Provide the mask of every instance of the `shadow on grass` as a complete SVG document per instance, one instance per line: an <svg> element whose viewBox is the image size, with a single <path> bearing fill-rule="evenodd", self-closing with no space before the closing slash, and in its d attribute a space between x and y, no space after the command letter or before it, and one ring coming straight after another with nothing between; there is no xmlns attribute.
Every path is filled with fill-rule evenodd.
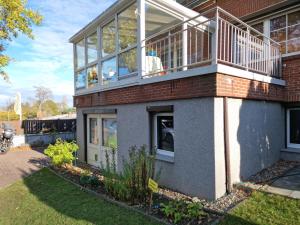
<svg viewBox="0 0 300 225"><path fill-rule="evenodd" d="M141 225L139 224L150 225L159 224L135 212L115 205L107 202L91 194L85 192L73 185L58 177L46 168L45 168L31 176L24 179L22 185L25 185L28 193L22 193L19 200L22 201L22 206L19 210L20 215L12 215L15 221L21 221L25 224L78 224L123 225ZM30 197L23 197L26 195ZM30 209L24 207L26 206L30 208ZM21 222L15 224L22 224Z"/></svg>
<svg viewBox="0 0 300 225"><path fill-rule="evenodd" d="M220 221L219 225L259 225L256 223L254 223L246 220L240 217L233 215L229 214L225 216L225 218L221 221Z"/></svg>

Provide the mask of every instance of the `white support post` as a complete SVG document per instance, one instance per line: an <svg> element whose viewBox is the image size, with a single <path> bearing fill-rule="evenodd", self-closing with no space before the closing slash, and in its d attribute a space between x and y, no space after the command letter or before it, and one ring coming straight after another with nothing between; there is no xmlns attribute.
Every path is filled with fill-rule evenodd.
<svg viewBox="0 0 300 225"><path fill-rule="evenodd" d="M216 13L215 17L216 23L215 28L215 32L212 38L212 62L213 64L217 64L218 62L218 38L219 22L219 12L217 7L216 9Z"/></svg>
<svg viewBox="0 0 300 225"><path fill-rule="evenodd" d="M183 44L182 42L182 50L183 48L182 52L183 56L182 54L182 60L183 70L187 70L188 60L188 50L187 52L188 46L188 25L189 24L185 23L183 25L183 32L182 36L183 34L182 40ZM183 19L186 20L186 18Z"/></svg>
<svg viewBox="0 0 300 225"><path fill-rule="evenodd" d="M250 51L250 31L248 27L247 26L247 31L246 46L246 69L248 72L249 68L249 54L251 54ZM257 60L255 57L255 61Z"/></svg>
<svg viewBox="0 0 300 225"><path fill-rule="evenodd" d="M138 57L137 63L138 61L138 67L139 77L142 79L146 72L145 62L146 60L145 38L145 0L138 0L138 43L137 47L138 51L137 57Z"/></svg>

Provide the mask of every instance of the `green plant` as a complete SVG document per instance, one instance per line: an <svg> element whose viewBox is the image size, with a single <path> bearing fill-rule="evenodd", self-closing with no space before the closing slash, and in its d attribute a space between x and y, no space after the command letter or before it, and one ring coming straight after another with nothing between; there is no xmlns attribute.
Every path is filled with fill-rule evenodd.
<svg viewBox="0 0 300 225"><path fill-rule="evenodd" d="M182 200L173 200L166 204L161 203L161 211L170 219L176 224L180 222L185 219L190 220L198 220L207 214L203 210L202 211L203 207L201 203L189 203Z"/></svg>
<svg viewBox="0 0 300 225"><path fill-rule="evenodd" d="M91 171L87 170L83 170L80 175L80 181L79 179L80 184L85 186L91 183L91 178L92 174Z"/></svg>
<svg viewBox="0 0 300 225"><path fill-rule="evenodd" d="M65 164L72 164L72 161L75 159L74 154L79 148L77 144L73 141L74 142L69 142L61 140L62 139L57 139L54 145L50 144L44 152L46 155L50 157L51 161L52 164L56 166L62 166Z"/></svg>
<svg viewBox="0 0 300 225"><path fill-rule="evenodd" d="M129 153L129 158L125 160L123 157L123 172L119 174L116 172L115 151L113 150L111 160L107 151L106 153L106 166L104 169L104 185L107 192L114 197L121 200L126 201L130 201L132 204L145 202L146 203L149 198L150 192L148 188L148 182L149 178L154 178L155 168L155 154L151 154L147 153L145 145L138 148L134 146L130 148Z"/></svg>
<svg viewBox="0 0 300 225"><path fill-rule="evenodd" d="M96 187L100 186L101 183L100 182L99 178L97 176L93 175L90 177L90 182L91 186Z"/></svg>

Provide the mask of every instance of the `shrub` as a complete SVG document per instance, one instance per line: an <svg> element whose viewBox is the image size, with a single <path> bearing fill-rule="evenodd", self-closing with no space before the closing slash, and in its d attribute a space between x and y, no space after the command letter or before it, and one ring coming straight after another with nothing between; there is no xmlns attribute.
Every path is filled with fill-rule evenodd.
<svg viewBox="0 0 300 225"><path fill-rule="evenodd" d="M130 148L129 153L129 159L127 160L123 159L123 172L119 174L116 173L116 166L114 154L114 151L111 163L106 151L106 167L104 170L104 185L107 192L115 198L124 201L129 201L133 204L138 203L145 203L149 199L150 191L148 188L148 182L149 178L154 178L155 164L155 154L147 154L145 146L141 146L139 149L135 146Z"/></svg>
<svg viewBox="0 0 300 225"><path fill-rule="evenodd" d="M78 145L74 142L67 142L60 139L57 139L54 145L50 144L44 152L46 155L50 157L51 161L52 164L56 166L62 166L66 164L72 164L72 161L75 159L74 154L78 149Z"/></svg>
<svg viewBox="0 0 300 225"><path fill-rule="evenodd" d="M185 219L188 220L199 220L204 216L207 214L202 210L203 208L202 204L198 202L193 202L189 203L182 200L173 200L166 204L161 203L161 211L170 219L176 224L180 222Z"/></svg>

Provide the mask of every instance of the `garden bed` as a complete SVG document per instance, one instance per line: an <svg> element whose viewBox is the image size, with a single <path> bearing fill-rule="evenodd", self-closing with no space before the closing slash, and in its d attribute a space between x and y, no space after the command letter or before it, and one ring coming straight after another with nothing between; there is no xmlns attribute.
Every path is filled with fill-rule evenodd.
<svg viewBox="0 0 300 225"><path fill-rule="evenodd" d="M218 200L210 202L203 199L195 198L170 190L166 188L159 188L159 192L153 195L153 203L150 212L148 204L135 204L133 205L129 202L122 202L122 204L126 203L125 204L144 213L155 217L160 220L165 221L166 224L172 222L162 213L161 208L161 204L167 204L173 200L180 200L191 203L194 202L200 202L203 206L203 210L204 214L198 221L197 219L185 221L178 223L183 225L210 224L219 219L227 212L239 203L249 196L249 192L241 190L236 189L230 194L218 199ZM101 195L105 195L113 201L119 201L112 196L108 194L103 183L103 179L105 179L100 170L83 163L78 163L77 166L66 165L65 167L51 167L55 172L67 179L85 188ZM100 180L99 185L95 186L91 185L92 184L83 185L80 180L81 174L88 170L91 172L93 176L95 176Z"/></svg>

